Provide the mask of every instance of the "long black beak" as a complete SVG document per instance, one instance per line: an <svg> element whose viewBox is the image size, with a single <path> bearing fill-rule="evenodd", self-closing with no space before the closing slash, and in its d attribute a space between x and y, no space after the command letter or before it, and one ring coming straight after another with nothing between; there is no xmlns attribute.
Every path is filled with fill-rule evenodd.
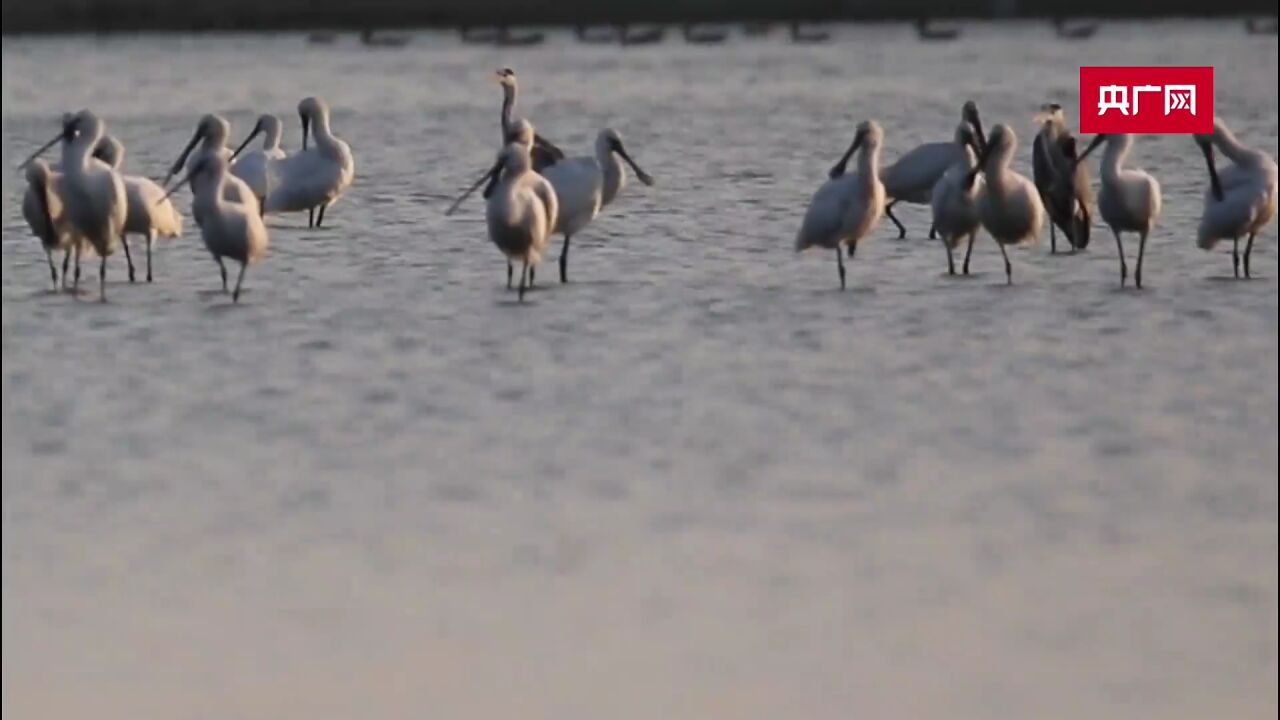
<svg viewBox="0 0 1280 720"><path fill-rule="evenodd" d="M192 151L203 136L203 132L201 127L197 127L195 132L175 162L168 171L161 185L166 187L174 176L181 171L189 156Z"/></svg>
<svg viewBox="0 0 1280 720"><path fill-rule="evenodd" d="M849 147L838 162L829 172L829 178L834 179L843 176L847 169L847 165L850 159L860 146L864 140L864 133L860 131L856 134L854 139Z"/></svg>
<svg viewBox="0 0 1280 720"><path fill-rule="evenodd" d="M306 115L300 115L301 120L303 140L302 141L302 149L306 150L308 146L308 141L310 125L310 118Z"/></svg>
<svg viewBox="0 0 1280 720"><path fill-rule="evenodd" d="M61 132L42 146L28 157L19 167L20 170L23 170L52 146L64 138L64 133Z"/></svg>
<svg viewBox="0 0 1280 720"><path fill-rule="evenodd" d="M534 146L542 150L555 160L561 160L566 157L564 152L555 145L541 136L535 133L534 138ZM512 141L508 138L508 142Z"/></svg>
<svg viewBox="0 0 1280 720"><path fill-rule="evenodd" d="M613 147L614 151L627 162L633 170L640 181L647 186L652 186L654 182L653 178L642 169L638 165L629 155L626 151L621 142L614 142Z"/></svg>
<svg viewBox="0 0 1280 720"><path fill-rule="evenodd" d="M451 205L445 212L446 217L452 215L462 203L482 185L488 181L492 184L485 189L483 196L487 198L492 192L492 185L501 169L502 164L499 160L491 169L487 171L471 186L459 197Z"/></svg>
<svg viewBox="0 0 1280 720"><path fill-rule="evenodd" d="M982 125L979 113L975 109L971 123L975 130L977 138L979 155L983 155L986 151L987 141Z"/></svg>
<svg viewBox="0 0 1280 720"><path fill-rule="evenodd" d="M1074 173L1076 167L1097 147L1105 141L1107 136L1104 134L1097 134L1083 152L1078 154L1071 162L1071 168Z"/></svg>
<svg viewBox="0 0 1280 720"><path fill-rule="evenodd" d="M989 154L989 151L984 142L980 138L979 142L983 144L982 150L978 153L978 160L976 166L969 171L964 180L964 185L966 189L971 187L977 176L983 170Z"/></svg>
<svg viewBox="0 0 1280 720"><path fill-rule="evenodd" d="M204 161L199 162L176 183L169 187L164 196L155 202L154 205L158 206L162 204L175 192L190 181L192 177L204 169ZM162 183L162 187L169 183Z"/></svg>
<svg viewBox="0 0 1280 720"><path fill-rule="evenodd" d="M1213 146L1207 143L1199 143L1202 151L1205 157L1209 172L1212 192L1216 200L1220 202L1224 199L1224 194L1220 179L1218 174L1216 168Z"/></svg>
<svg viewBox="0 0 1280 720"><path fill-rule="evenodd" d="M251 132L232 154L230 160L234 161L238 156L249 144L255 137L263 131L262 122L258 121Z"/></svg>

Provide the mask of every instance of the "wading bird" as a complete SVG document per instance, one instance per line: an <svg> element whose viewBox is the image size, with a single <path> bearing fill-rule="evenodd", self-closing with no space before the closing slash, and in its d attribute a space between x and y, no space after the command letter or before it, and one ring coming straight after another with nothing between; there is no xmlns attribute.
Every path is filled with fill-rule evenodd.
<svg viewBox="0 0 1280 720"><path fill-rule="evenodd" d="M516 142L505 145L498 155L497 161L487 175L488 183L484 193L486 200L486 219L489 237L510 262L522 263L522 270L519 287L519 298L522 302L534 268L539 263L551 232L557 221L558 205L556 194L550 183L533 169L528 144Z"/></svg>
<svg viewBox="0 0 1280 720"><path fill-rule="evenodd" d="M817 191L810 202L795 241L796 252L812 247L835 249L841 288L846 288L846 271L840 248L841 243L847 245L850 259L854 257L857 244L874 230L884 213L885 189L879 177L878 165L880 149L883 141L883 130L876 121L870 120L859 124L854 139L837 167L843 169L852 155L860 150L855 173L833 174Z"/></svg>
<svg viewBox="0 0 1280 720"><path fill-rule="evenodd" d="M160 185L146 177L123 174L122 168L125 152L123 144L113 136L106 136L100 143L96 155L120 174L125 186L127 202L127 215L124 230L126 243L128 234L144 235L146 246L147 272L146 281L153 282L152 263L152 251L157 238L171 239L180 237L182 233L183 218ZM134 279L132 266L130 266L130 282Z"/></svg>
<svg viewBox="0 0 1280 720"><path fill-rule="evenodd" d="M308 97L299 102L298 108L303 134L302 150L271 165L271 186L264 212L275 213L309 211L309 227L321 227L326 208L333 204L351 184L354 178L354 158L348 144L334 135L330 128L330 112L326 103L318 97ZM308 139L314 135L314 147L308 147Z"/></svg>
<svg viewBox="0 0 1280 720"><path fill-rule="evenodd" d="M1134 279L1137 287L1142 288L1142 271L1147 239L1160 214L1162 205L1161 187L1154 177L1142 170L1125 168L1124 164L1133 144L1133 136L1129 134L1098 134L1080 156L1081 161L1105 140L1107 146L1101 164L1102 185L1098 198L1099 213L1115 235L1121 270L1121 287L1125 285L1127 277L1127 266L1120 233L1125 231L1138 233L1140 238L1139 254Z"/></svg>
<svg viewBox="0 0 1280 720"><path fill-rule="evenodd" d="M105 124L91 111L83 110L73 115L65 116L62 131L29 157L24 166L28 165L54 144L62 140L62 195L64 214L79 242L75 243L76 264L78 269L80 252L87 244L100 258L100 299L105 302L106 259L123 243L127 259L130 250L124 240L124 228L127 215L127 200L123 180L112 168L91 156L105 132Z"/></svg>
<svg viewBox="0 0 1280 720"><path fill-rule="evenodd" d="M962 272L968 276L970 258L980 221L977 203L982 181L974 171L978 164L979 145L976 132L968 122L962 122L957 126L954 142L961 152L952 166L933 187L931 205L933 215L933 225L947 252L948 274L955 275L953 252L962 241L967 243Z"/></svg>
<svg viewBox="0 0 1280 720"><path fill-rule="evenodd" d="M880 173L889 202L885 207L885 213L898 229L900 239L906 237L906 229L893 214L892 209L898 202L927 205L931 203L933 186L957 161L963 158L963 151L952 141L921 144L907 152ZM979 152L985 145L985 137L976 103L970 100L962 106L961 121L969 124L975 129ZM832 178L843 174L847 157L830 170ZM931 228L930 239L936 234Z"/></svg>
<svg viewBox="0 0 1280 720"><path fill-rule="evenodd" d="M974 175L981 169L985 182L978 199L979 215L983 226L997 243L1004 259L1007 282L1012 285L1012 269L1005 246L1036 243L1044 220L1044 210L1039 194L1032 181L1009 169L1018 141L1012 129L1001 123L992 128L980 167L969 172Z"/></svg>
<svg viewBox="0 0 1280 720"><path fill-rule="evenodd" d="M71 253L76 241L75 236L66 220L61 194L61 179L59 173L54 173L46 162L40 159L34 159L28 164L25 175L28 185L22 204L23 215L34 236L38 238L46 255L54 289L59 288L59 277L53 256L58 251L63 252L62 271L62 286L65 287Z"/></svg>
<svg viewBox="0 0 1280 720"><path fill-rule="evenodd" d="M199 226L205 246L219 265L223 291L227 292L227 273L223 258L229 258L240 263L240 271L232 294L233 302L237 302L247 266L265 257L269 242L268 231L255 204L226 201L224 188L230 177L227 158L211 153L202 157L183 180L175 187L204 175L198 182L195 203L205 221Z"/></svg>
<svg viewBox="0 0 1280 720"><path fill-rule="evenodd" d="M554 188L559 204L558 218L551 234L563 234L564 242L559 261L560 280L567 283L567 265L571 239L573 235L583 230L607 204L611 202L625 183L626 170L619 158L629 164L641 182L650 187L654 181L629 155L623 145L621 135L615 130L608 128L601 131L597 137L594 155L562 159L544 169L541 173Z"/></svg>
<svg viewBox="0 0 1280 720"><path fill-rule="evenodd" d="M1197 243L1200 248L1210 251L1219 240L1231 239L1233 243L1233 267L1236 278L1240 276L1239 238L1247 235L1244 259L1244 275L1250 277L1250 257L1255 236L1275 217L1277 206L1277 165L1275 160L1262 151L1243 146L1221 118L1216 118L1212 134L1194 136L1204 155L1210 175L1210 188L1206 194L1204 207L1197 235ZM1234 163L1220 173L1216 167L1214 153L1215 147Z"/></svg>
<svg viewBox="0 0 1280 720"><path fill-rule="evenodd" d="M216 114L205 114L198 123L195 132L165 176L160 185L167 187L174 176L186 169L188 177L193 177L191 188L193 196L199 192L199 183L203 181L204 175L193 175L189 172L205 156L217 155L226 159L231 157L231 151L226 145L230 132L230 126L227 120ZM233 176L224 187L228 201L242 203L257 202L252 190L245 182ZM199 210L193 203L192 216L198 226L203 221Z"/></svg>
<svg viewBox="0 0 1280 720"><path fill-rule="evenodd" d="M501 110L500 125L503 145L507 144L513 132L513 115L518 97L518 84L515 72L510 68L504 68L495 72L494 78L503 89L503 101ZM535 133L531 155L534 170L539 172L548 165L565 157L564 153L556 146Z"/></svg>
<svg viewBox="0 0 1280 720"><path fill-rule="evenodd" d="M1056 254L1056 227L1061 228L1073 251L1087 247L1089 241L1093 192L1087 166L1076 159L1076 140L1067 127L1062 107L1056 103L1045 103L1034 120L1042 126L1033 141L1033 179L1050 220L1051 252Z"/></svg>
<svg viewBox="0 0 1280 720"><path fill-rule="evenodd" d="M251 132L231 155L231 173L245 182L250 188L257 199L261 208L265 211L265 202L272 188L274 172L278 163L287 157L287 153L281 148L282 124L278 117L268 113L260 116ZM264 136L261 149L244 151L251 141L260 134Z"/></svg>

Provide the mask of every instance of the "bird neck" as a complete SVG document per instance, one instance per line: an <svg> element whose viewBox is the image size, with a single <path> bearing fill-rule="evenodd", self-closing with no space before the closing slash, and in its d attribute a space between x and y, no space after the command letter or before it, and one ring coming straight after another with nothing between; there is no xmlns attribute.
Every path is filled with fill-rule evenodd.
<svg viewBox="0 0 1280 720"><path fill-rule="evenodd" d="M606 205L614 199L626 183L626 173L621 160L606 141L602 139L597 142L596 150L597 160L602 172L602 205Z"/></svg>
<svg viewBox="0 0 1280 720"><path fill-rule="evenodd" d="M264 151L269 151L279 149L281 140L282 131L279 123L272 123L265 126L263 146Z"/></svg>
<svg viewBox="0 0 1280 720"><path fill-rule="evenodd" d="M1117 135L1107 141L1107 146L1101 163L1102 175L1105 180L1112 181L1118 179L1126 158L1130 151L1132 142L1131 137L1127 135Z"/></svg>
<svg viewBox="0 0 1280 720"><path fill-rule="evenodd" d="M858 156L857 165L858 172L862 177L870 179L878 177L880 148L878 143L867 143L862 149Z"/></svg>
<svg viewBox="0 0 1280 720"><path fill-rule="evenodd" d="M509 132L516 101L516 88L511 85L503 85L503 102L501 112L501 125L503 136L503 143L507 142L507 136Z"/></svg>
<svg viewBox="0 0 1280 720"><path fill-rule="evenodd" d="M1214 133L1212 143L1225 155L1238 165L1249 164L1253 159L1254 151L1244 146L1229 129L1220 126Z"/></svg>

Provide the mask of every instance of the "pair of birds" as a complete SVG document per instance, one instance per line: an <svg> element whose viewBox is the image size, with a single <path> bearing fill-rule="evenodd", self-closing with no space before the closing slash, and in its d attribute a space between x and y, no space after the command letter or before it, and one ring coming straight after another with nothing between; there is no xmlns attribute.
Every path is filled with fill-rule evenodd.
<svg viewBox="0 0 1280 720"><path fill-rule="evenodd" d="M106 259L122 246L125 251L130 281L135 281L135 271L127 238L130 233L145 235L147 246L147 281L152 281L151 249L157 237L176 237L181 235L183 220L159 186L147 178L123 175L119 170L124 158L123 144L106 134L105 123L90 110L63 115L60 132L23 162L28 185L23 201L23 216L45 251L55 290L60 284L53 258L54 252L63 251L61 286L65 287L71 256L75 257L74 285L79 286L81 255L89 251L100 259L99 277L101 298L105 301ZM39 158L43 153L60 141L62 145L61 160L56 169Z"/></svg>
<svg viewBox="0 0 1280 720"><path fill-rule="evenodd" d="M653 185L653 179L631 158L618 131L608 127L598 133L591 156L570 157L538 133L527 119L513 117L519 89L515 72L507 67L494 74L504 93L500 117L503 145L493 166L445 212L450 215L474 190L487 183L483 196L486 200L486 220L489 237L508 259L507 285L511 288L515 262L522 266L518 289L520 300L534 281L536 270L551 236L562 235L564 240L559 259L560 282L568 282L568 261L572 238L590 224L603 208L613 202L627 183L625 161L644 185Z"/></svg>
<svg viewBox="0 0 1280 720"><path fill-rule="evenodd" d="M165 185L182 170L192 171L201 159L216 155L228 160L232 177L227 182L227 199L236 202L255 200L262 214L308 211L308 227L321 227L326 209L338 199L354 180L354 158L348 144L333 134L330 125L330 109L321 98L308 97L300 101L297 110L303 131L302 150L290 155L281 148L282 124L276 116L269 114L260 116L251 132L233 152L229 147L230 123L217 114L206 114L198 123L194 133L166 175ZM259 134L264 137L262 148L246 152L246 148ZM308 146L312 138L315 146Z"/></svg>
<svg viewBox="0 0 1280 720"><path fill-rule="evenodd" d="M28 185L24 194L22 208L24 217L33 233L41 242L49 267L54 290L66 286L70 260L74 250L76 255L75 282L78 286L80 274L79 256L85 247L85 241L67 211L68 188L60 162L55 168L39 158L37 153L27 161L25 175ZM135 271L128 242L128 235L136 234L145 237L147 264L146 281L153 281L152 252L156 239L180 237L184 218L169 201L163 200L164 190L148 178L123 174L122 168L125 152L123 143L105 133L94 147L88 164L101 171L103 165L119 174L125 193L125 222L118 238L126 253L130 283L135 280ZM63 139L69 128L74 135L81 123L88 123L87 118L79 118L69 113L63 117L63 131L53 142ZM56 252L63 252L61 283L53 257Z"/></svg>
<svg viewBox="0 0 1280 720"><path fill-rule="evenodd" d="M965 260L966 273L973 241L980 224L996 239L1004 258L1007 281L1012 283L1012 269L1005 247L1037 238L1045 214L1037 191L1030 181L1009 168L1018 141L1012 129L1002 123L993 127L989 138L984 135L975 105L968 101L962 110L962 119L952 143L921 146L895 164L899 175L910 175L922 187L927 187L928 201L934 208L934 228L947 250L950 271L954 274L953 250L966 240L970 243ZM859 124L855 138L811 200L794 243L797 252L812 247L835 249L841 288L846 287L846 272L841 245L846 246L851 260L859 242L868 237L898 200L920 202L922 190L890 197L879 166L879 157L884 138L883 128L872 119ZM856 170L848 173L848 162L858 154ZM938 172L936 159L940 156L948 161ZM928 184L919 178L932 174ZM917 159L928 157L929 164Z"/></svg>

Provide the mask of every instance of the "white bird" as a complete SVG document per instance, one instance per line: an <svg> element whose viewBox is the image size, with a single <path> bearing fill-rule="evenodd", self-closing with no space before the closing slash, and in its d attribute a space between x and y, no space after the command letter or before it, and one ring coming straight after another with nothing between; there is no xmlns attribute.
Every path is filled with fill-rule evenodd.
<svg viewBox="0 0 1280 720"><path fill-rule="evenodd" d="M1006 125L998 124L992 129L980 169L976 168L970 173L983 172L985 183L979 195L979 214L983 226L997 243L1004 259L1007 282L1012 283L1011 266L1005 246L1035 243L1043 225L1045 212L1038 192L1031 180L1011 170L1010 166L1018 141L1013 130Z"/></svg>
<svg viewBox="0 0 1280 720"><path fill-rule="evenodd" d="M490 238L510 262L519 261L523 264L519 288L519 297L522 301L533 269L540 261L549 237L557 222L558 204L555 192L550 183L532 168L529 145L515 141L505 146L498 155L497 161L488 174L489 184L484 193L486 200L486 220Z"/></svg>
<svg viewBox="0 0 1280 720"><path fill-rule="evenodd" d="M982 182L973 171L978 165L977 156L979 147L976 132L968 122L962 122L957 126L954 142L962 153L933 188L931 202L933 214L933 225L947 252L948 274L955 275L953 252L962 241L968 242L962 271L966 276L969 272L969 261L980 221L977 204Z"/></svg>
<svg viewBox="0 0 1280 720"><path fill-rule="evenodd" d="M258 119L252 131L232 154L231 173L245 182L250 188L261 206L265 208L265 201L270 193L273 176L278 162L285 159L287 155L280 145L282 134L282 124L279 118L272 114L263 114ZM262 149L245 152L245 149L258 134L264 135Z"/></svg>
<svg viewBox="0 0 1280 720"><path fill-rule="evenodd" d="M204 220L200 226L202 238L206 247L219 265L223 291L227 292L227 274L223 258L229 258L240 263L240 271L232 294L233 302L237 302L247 266L265 257L269 242L268 231L255 203L244 203L228 201L225 196L225 186L229 181L228 160L220 154L213 153L202 156L188 174L174 189L191 180L197 180L195 204Z"/></svg>
<svg viewBox="0 0 1280 720"><path fill-rule="evenodd" d="M1206 193L1204 208L1197 235L1197 243L1200 248L1210 251L1220 239L1233 240L1233 263L1235 276L1239 278L1239 237L1248 235L1244 259L1245 278L1250 277L1250 259L1254 238L1275 217L1277 206L1277 163L1263 151L1245 147L1220 118L1215 118L1213 134L1197 135L1195 139L1205 156L1210 175L1210 190ZM1216 168L1213 150L1215 146L1234 163L1219 174Z"/></svg>
<svg viewBox="0 0 1280 720"><path fill-rule="evenodd" d="M516 74L511 68L504 68L495 72L494 78L503 89L503 101L500 118L501 122L502 141L504 145L510 142L510 138L515 129L514 111L518 96L518 86ZM535 132L531 156L534 170L539 172L550 164L565 158L564 152Z"/></svg>
<svg viewBox="0 0 1280 720"><path fill-rule="evenodd" d="M559 203L558 220L551 233L564 235L564 242L559 261L560 282L567 282L567 266L571 237L587 227L608 202L612 201L624 185L626 172L622 160L630 165L642 183L651 186L654 180L627 154L620 134L611 127L599 132L596 140L594 156L583 156L559 160L543 169L541 173L554 189Z"/></svg>
<svg viewBox="0 0 1280 720"><path fill-rule="evenodd" d="M206 114L199 122L193 135L167 173L161 185L168 186L173 177L185 168L188 177L192 177L191 188L193 196L199 193L199 183L203 181L203 175L194 175L190 172L205 157L215 155L229 160L232 151L226 146L230 133L230 126L227 120L216 114ZM245 182L233 176L224 186L227 201L241 203L258 202L252 190ZM198 226L202 221L201 212L193 202L192 216ZM197 143L201 143L197 151Z"/></svg>
<svg viewBox="0 0 1280 720"><path fill-rule="evenodd" d="M309 227L320 227L327 207L337 200L354 179L354 160L349 145L331 133L329 118L331 114L326 103L318 97L307 97L297 105L303 132L303 150L273 164L273 183L265 204L266 213L309 211ZM308 148L309 135L314 135L315 147Z"/></svg>
<svg viewBox="0 0 1280 720"><path fill-rule="evenodd" d="M114 136L106 136L99 144L99 149L94 155L120 173L125 186L128 209L124 232L126 236L131 233L146 236L147 280L152 283L152 250L157 238L178 238L182 235L183 218L160 185L148 178L122 174L122 168L125 152L123 144ZM131 266L130 281L134 280Z"/></svg>
<svg viewBox="0 0 1280 720"><path fill-rule="evenodd" d="M1140 243L1137 267L1134 277L1136 286L1141 289L1143 263L1147 239L1161 212L1162 200L1160 185L1153 176L1142 170L1125 168L1124 164L1133 144L1133 136L1129 134L1098 134L1080 156L1080 161L1106 140L1107 145L1101 165L1102 182L1098 200L1099 213L1115 235L1120 262L1122 288L1127 280L1127 266L1120 231L1139 232Z"/></svg>
<svg viewBox="0 0 1280 720"><path fill-rule="evenodd" d="M65 218L65 210L61 195L61 178L59 173L53 172L45 161L36 158L28 164L25 175L28 185L22 204L23 215L35 237L39 238L47 260L55 290L59 287L59 276L53 258L54 253L60 251L64 252L62 266L62 283L65 287L71 252L76 242L76 238Z"/></svg>
<svg viewBox="0 0 1280 720"><path fill-rule="evenodd" d="M74 244L78 268L81 250L87 244L100 258L100 299L105 302L106 260L123 241L125 223L127 215L127 200L123 180L113 169L91 156L105 132L104 122L89 110L83 110L73 115L64 117L62 132L36 151L23 165L27 165L55 143L62 140L62 182L61 193L66 218L72 230L81 241ZM128 244L123 243L128 258Z"/></svg>
<svg viewBox="0 0 1280 720"><path fill-rule="evenodd" d="M839 276L842 290L846 285L846 271L840 249L841 242L848 246L849 257L853 259L857 243L870 234L878 224L884 212L886 192L878 173L879 154L883 139L883 130L877 122L869 120L859 124L854 140L837 166L842 172L851 156L860 149L856 173L835 175L820 187L811 200L796 238L795 247L798 252L810 247L818 247L836 250Z"/></svg>
<svg viewBox="0 0 1280 720"><path fill-rule="evenodd" d="M1051 253L1056 253L1056 227L1062 229L1074 251L1088 246L1091 221L1090 214L1093 192L1087 165L1078 162L1076 156L1076 139L1068 129L1062 107L1056 103L1045 103L1035 118L1041 127L1033 142L1033 180L1039 192L1050 221Z"/></svg>
<svg viewBox="0 0 1280 720"><path fill-rule="evenodd" d="M885 213L898 229L900 239L906 237L906 229L892 213L892 207L899 202L927 205L931 203L933 186L963 155L963 151L951 141L922 144L905 153L896 161L881 171L881 178L889 201L885 208ZM969 123L976 131L979 151L985 146L985 137L976 103L968 100L962 108L961 121ZM835 177L844 173L843 161L832 168L831 176ZM930 239L936 235L931 228Z"/></svg>

